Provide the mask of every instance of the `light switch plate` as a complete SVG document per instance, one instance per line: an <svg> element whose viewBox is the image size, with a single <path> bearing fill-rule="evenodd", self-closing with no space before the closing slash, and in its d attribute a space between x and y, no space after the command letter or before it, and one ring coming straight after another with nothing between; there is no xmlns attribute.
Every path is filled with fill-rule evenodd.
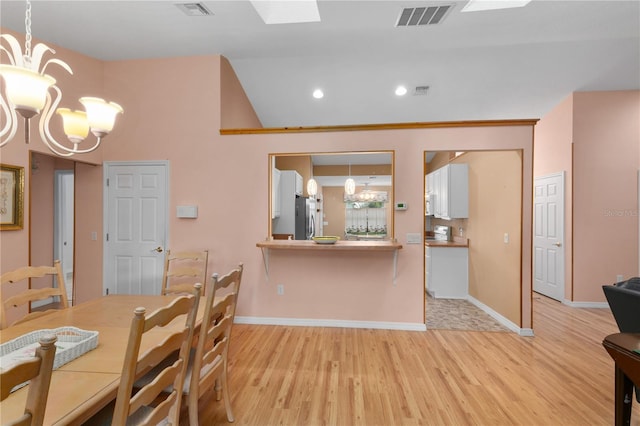
<svg viewBox="0 0 640 426"><path fill-rule="evenodd" d="M423 242L423 240L420 233L407 233L407 244L419 244Z"/></svg>
<svg viewBox="0 0 640 426"><path fill-rule="evenodd" d="M177 206L177 217L180 218L197 218L198 216L198 206L196 205L184 205L180 206Z"/></svg>

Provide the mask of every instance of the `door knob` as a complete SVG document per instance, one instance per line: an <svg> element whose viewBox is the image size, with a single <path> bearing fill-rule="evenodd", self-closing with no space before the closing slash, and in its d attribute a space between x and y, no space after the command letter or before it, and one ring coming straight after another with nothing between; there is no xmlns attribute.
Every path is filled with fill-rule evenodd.
<svg viewBox="0 0 640 426"><path fill-rule="evenodd" d="M556 242L552 244L556 246L556 247L560 247L561 245L561 243L560 242Z"/></svg>
<svg viewBox="0 0 640 426"><path fill-rule="evenodd" d="M162 247L158 246L157 248L152 250L153 251L155 251L159 253L163 252L163 251Z"/></svg>

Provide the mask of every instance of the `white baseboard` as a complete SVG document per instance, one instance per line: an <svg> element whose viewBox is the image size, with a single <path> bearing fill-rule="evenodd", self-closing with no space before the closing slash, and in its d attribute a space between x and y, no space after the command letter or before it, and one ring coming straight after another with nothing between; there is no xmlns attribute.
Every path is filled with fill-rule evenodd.
<svg viewBox="0 0 640 426"><path fill-rule="evenodd" d="M578 308L602 308L609 309L609 306L607 302L580 302L565 300L563 300L562 303L568 306Z"/></svg>
<svg viewBox="0 0 640 426"><path fill-rule="evenodd" d="M510 330L517 333L521 336L531 337L534 336L533 329L527 328L521 328L517 326L517 325L488 306L471 296L468 296L467 300L474 305L489 315L501 324Z"/></svg>
<svg viewBox="0 0 640 426"><path fill-rule="evenodd" d="M285 318L275 317L260 317L236 316L234 322L240 324L269 325L292 326L327 327L352 328L379 329L417 331L426 331L426 325L423 323L409 323L389 322L367 321L338 320L324 319Z"/></svg>

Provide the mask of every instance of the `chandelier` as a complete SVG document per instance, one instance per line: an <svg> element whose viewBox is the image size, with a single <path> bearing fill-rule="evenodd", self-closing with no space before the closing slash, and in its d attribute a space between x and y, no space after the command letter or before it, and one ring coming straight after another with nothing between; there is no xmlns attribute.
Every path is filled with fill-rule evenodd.
<svg viewBox="0 0 640 426"><path fill-rule="evenodd" d="M98 148L102 140L113 128L117 114L124 111L118 104L93 97L83 97L78 100L84 107L86 111L73 111L67 108L57 108L61 100L62 92L56 85L56 79L44 72L48 65L58 65L73 76L71 68L63 60L52 58L40 66L46 52L56 52L44 44L39 43L31 50L31 1L27 0L25 19L26 34L24 55L17 39L9 34L0 34L0 56L4 51L8 56L10 65L0 64L0 76L4 79L5 91L0 97L0 107L5 118L0 134L0 148L15 137L18 125L18 114L25 119L25 142L29 144L30 134L30 119L40 114L39 133L43 143L54 153L61 156L69 156L93 151ZM63 143L57 141L51 134L49 127L54 111L62 117L64 132L71 143L67 142ZM89 148L80 148L80 143L88 136L89 130L97 138L96 142ZM5 41L9 49L2 45L1 41Z"/></svg>
<svg viewBox="0 0 640 426"><path fill-rule="evenodd" d="M365 183L365 189L359 192L352 194L344 193L344 202L388 202L388 193L385 191L377 191L368 189L368 183Z"/></svg>

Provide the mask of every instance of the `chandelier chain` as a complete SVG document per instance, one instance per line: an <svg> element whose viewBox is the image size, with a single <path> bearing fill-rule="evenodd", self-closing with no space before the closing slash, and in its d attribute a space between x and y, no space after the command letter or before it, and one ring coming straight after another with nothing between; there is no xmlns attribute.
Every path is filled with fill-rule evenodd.
<svg viewBox="0 0 640 426"><path fill-rule="evenodd" d="M25 43L25 59L29 57L29 63L31 56L31 44L32 40L31 31L31 4L30 0L27 0L27 5L25 15L25 26L26 30Z"/></svg>

